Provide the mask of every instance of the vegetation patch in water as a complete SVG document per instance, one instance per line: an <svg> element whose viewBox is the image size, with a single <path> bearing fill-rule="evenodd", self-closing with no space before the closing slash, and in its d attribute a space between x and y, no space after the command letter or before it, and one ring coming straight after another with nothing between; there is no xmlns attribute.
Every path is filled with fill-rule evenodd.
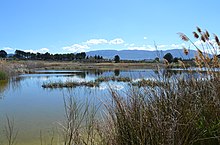
<svg viewBox="0 0 220 145"><path fill-rule="evenodd" d="M130 82L133 80L131 78L127 77L117 77L112 76L108 77L100 77L95 80L95 82L106 82L111 81L124 82Z"/></svg>
<svg viewBox="0 0 220 145"><path fill-rule="evenodd" d="M63 83L61 82L47 83L46 85L46 83L41 86L44 88L72 88L80 86L93 87L98 87L99 85L99 83L91 81L89 82L67 82Z"/></svg>
<svg viewBox="0 0 220 145"><path fill-rule="evenodd" d="M132 80L130 78L126 77L99 77L101 78L97 78L95 81L83 82L77 82L73 81L71 82L72 81L64 82L55 82L45 83L41 86L44 88L72 88L81 86L92 87L99 87L100 83L105 82L113 81L122 82L131 82Z"/></svg>
<svg viewBox="0 0 220 145"><path fill-rule="evenodd" d="M141 80L134 82L132 82L132 86L143 87L149 86L152 87L158 86L162 83L161 82L152 80L145 79L141 79Z"/></svg>

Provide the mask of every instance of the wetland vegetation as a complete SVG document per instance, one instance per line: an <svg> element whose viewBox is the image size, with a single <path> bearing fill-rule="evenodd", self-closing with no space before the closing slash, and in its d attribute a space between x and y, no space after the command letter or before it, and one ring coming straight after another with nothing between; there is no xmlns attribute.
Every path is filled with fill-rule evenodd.
<svg viewBox="0 0 220 145"><path fill-rule="evenodd" d="M19 76L20 89L13 90L10 85L11 92L4 92L8 98L0 100L0 106L4 113L15 115L14 120L10 122L10 118L6 118L5 132L1 133L3 140L0 144L6 144L10 145L14 144L16 139L18 145L23 139L23 144L31 144L52 145L56 144L67 145L80 144L90 145L97 144L120 145L128 144L131 145L143 145L147 144L154 145L162 144L166 145L170 144L179 145L216 145L220 144L220 71L217 70L220 66L217 53L213 53L211 58L207 55L210 51L219 49L220 45L218 37L214 35L214 42L210 42L211 37L208 32L199 28L193 33L195 38L205 43L207 47L207 51L203 52L195 45L191 39L181 32L180 37L185 41L195 46L198 52L195 58L196 69L190 68L186 68L184 62L179 60L178 65L182 67L184 71L178 71L166 68L148 69L133 69L118 70L114 69L110 71L101 69L100 72L88 68L80 70L62 71L58 70L51 74L51 70L41 71L37 74L28 74ZM40 127L51 126L56 126L56 129L46 138ZM29 131L25 126L32 127L38 123L38 128L32 128L32 133L33 143L23 136ZM60 89L45 90L41 87L58 88ZM17 127L23 127L25 131L16 131ZM25 121L30 120L30 118L34 118L32 125ZM188 55L188 49L184 48L185 55ZM165 60L165 65L170 66L170 62ZM125 64L110 64L118 67ZM44 63L44 67L58 67L56 65L46 66ZM27 97L20 90L26 90ZM20 112L12 113L19 108ZM11 104L11 109L5 109ZM52 78L54 82L48 83ZM67 86L74 86L71 89ZM21 121L16 122L16 118ZM21 125L16 127L16 123ZM23 95L24 98L18 97ZM57 97L59 93L61 96ZM40 120L43 120L40 124Z"/></svg>

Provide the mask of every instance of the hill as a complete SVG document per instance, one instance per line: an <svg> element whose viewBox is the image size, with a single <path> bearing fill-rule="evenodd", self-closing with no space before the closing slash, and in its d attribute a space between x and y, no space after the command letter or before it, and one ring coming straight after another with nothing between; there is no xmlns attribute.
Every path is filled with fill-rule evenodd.
<svg viewBox="0 0 220 145"><path fill-rule="evenodd" d="M163 57L166 53L170 53L174 56L172 57L180 57L185 59L192 58L195 56L196 51L194 50L190 50L189 54L187 56L184 54L182 49L172 49L170 50L166 50L162 51L162 50L155 51L137 50L119 50L121 51L113 50L104 50L90 51L86 53L89 56L93 56L98 55L103 56L103 58L111 59L114 58L115 55L119 55L121 59L126 60L134 60L155 59L156 57L163 58Z"/></svg>

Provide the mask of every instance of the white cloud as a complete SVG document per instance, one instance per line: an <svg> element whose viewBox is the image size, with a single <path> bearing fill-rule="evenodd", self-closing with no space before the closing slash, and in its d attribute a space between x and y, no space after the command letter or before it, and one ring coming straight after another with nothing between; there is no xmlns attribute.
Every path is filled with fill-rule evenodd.
<svg viewBox="0 0 220 145"><path fill-rule="evenodd" d="M148 37L144 37L144 40L148 39L146 38Z"/></svg>
<svg viewBox="0 0 220 145"><path fill-rule="evenodd" d="M91 39L87 41L86 40L86 44L91 45L97 45L102 44L106 44L109 42L107 40L103 39Z"/></svg>
<svg viewBox="0 0 220 145"><path fill-rule="evenodd" d="M111 40L110 39L109 44L116 45L123 44L124 42L124 40L120 38L116 38L116 39Z"/></svg>
<svg viewBox="0 0 220 145"><path fill-rule="evenodd" d="M88 45L74 44L71 46L67 46L62 48L62 49L67 51L75 53L73 52L85 52L85 50L90 48Z"/></svg>
<svg viewBox="0 0 220 145"><path fill-rule="evenodd" d="M32 49L24 50L22 51L33 53L44 53L49 52L49 49L47 48L42 48L40 49L34 50Z"/></svg>
<svg viewBox="0 0 220 145"><path fill-rule="evenodd" d="M120 38L116 38L116 39L109 40L109 41L105 39L92 39L85 41L87 42L78 43L77 45L77 43L70 46L68 46L62 47L63 50L75 53L76 52L85 52L90 50L91 46L100 45L116 45L123 44L124 42L124 40ZM134 45L133 43L132 45Z"/></svg>
<svg viewBox="0 0 220 145"><path fill-rule="evenodd" d="M171 46L170 44L171 48L178 49L178 48L182 48L183 44L171 44Z"/></svg>
<svg viewBox="0 0 220 145"><path fill-rule="evenodd" d="M157 47L160 49L168 48L170 46L166 45L162 44L164 45L158 45Z"/></svg>
<svg viewBox="0 0 220 145"><path fill-rule="evenodd" d="M38 52L35 50L30 49L26 50L22 50L25 52L36 53Z"/></svg>
<svg viewBox="0 0 220 145"><path fill-rule="evenodd" d="M198 40L193 43L197 46L199 46L206 44L200 40Z"/></svg>
<svg viewBox="0 0 220 145"><path fill-rule="evenodd" d="M42 48L38 50L36 50L40 53L44 53L49 52L49 49L47 48Z"/></svg>
<svg viewBox="0 0 220 145"><path fill-rule="evenodd" d="M151 51L156 50L156 47L157 47L158 50L162 50L173 49L181 49L183 45L184 46L186 45L183 43L181 44L174 44L168 45L164 44L158 45L155 47L154 45L148 45L144 46L146 45L141 46L137 46L133 45L134 46L130 46L126 49L133 50L147 50Z"/></svg>
<svg viewBox="0 0 220 145"><path fill-rule="evenodd" d="M114 38L116 39L109 40L109 41L105 39L91 39L85 42L87 43L84 44L91 45L99 45L104 44L117 45L125 43L124 42L124 40L120 38Z"/></svg>
<svg viewBox="0 0 220 145"><path fill-rule="evenodd" d="M5 47L2 49L8 52L12 52L16 49L9 47Z"/></svg>

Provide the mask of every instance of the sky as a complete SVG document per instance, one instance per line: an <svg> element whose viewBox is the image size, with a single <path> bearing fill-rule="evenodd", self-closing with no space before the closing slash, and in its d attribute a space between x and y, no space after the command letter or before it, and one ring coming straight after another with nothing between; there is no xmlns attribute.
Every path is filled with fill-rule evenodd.
<svg viewBox="0 0 220 145"><path fill-rule="evenodd" d="M31 52L50 53L67 53L86 52L96 50L107 50L111 49L118 50L155 50L155 43L160 50L181 48L182 45L188 45L181 40L177 34L179 32L185 33L188 37L193 38L192 32L195 31L197 26L204 30L208 30L211 34L214 33L220 36L220 20L218 16L220 13L220 0L211 0L207 1L203 0L0 0L0 50L4 50L8 53L12 53L17 49Z"/></svg>

